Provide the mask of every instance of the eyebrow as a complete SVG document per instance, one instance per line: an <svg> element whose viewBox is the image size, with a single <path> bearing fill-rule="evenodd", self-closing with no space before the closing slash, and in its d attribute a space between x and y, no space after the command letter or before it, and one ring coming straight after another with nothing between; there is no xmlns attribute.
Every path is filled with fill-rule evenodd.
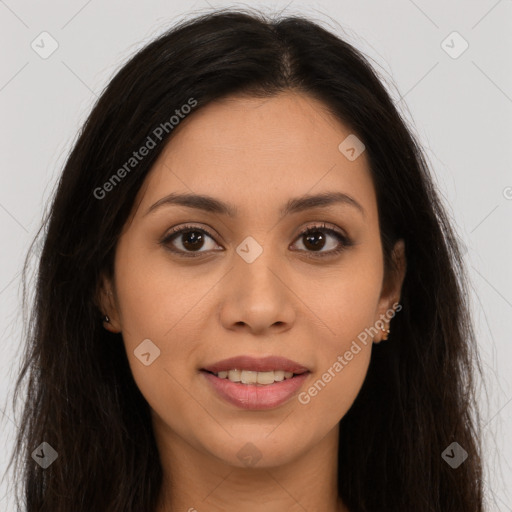
<svg viewBox="0 0 512 512"><path fill-rule="evenodd" d="M238 208L232 204L223 202L210 196L204 195L185 193L172 193L157 201L146 211L145 216L161 207L165 205L175 205L198 209L211 213L225 215L231 217L236 217L239 212ZM347 194L340 192L328 192L314 195L304 195L289 200L280 211L280 218L290 214L298 213L309 209L321 207L327 207L336 204L342 204L350 206L356 209L364 216L365 211L361 204Z"/></svg>

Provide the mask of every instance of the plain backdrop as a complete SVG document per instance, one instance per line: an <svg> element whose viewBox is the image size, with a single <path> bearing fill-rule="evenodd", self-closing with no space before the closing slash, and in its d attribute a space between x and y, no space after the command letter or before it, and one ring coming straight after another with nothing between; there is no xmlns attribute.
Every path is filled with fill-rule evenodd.
<svg viewBox="0 0 512 512"><path fill-rule="evenodd" d="M465 247L465 257L472 282L471 301L488 390L479 401L484 424L485 484L489 510L512 511L512 449L512 274L511 270L512 238L512 72L512 0L451 1L431 0L350 0L230 3L221 1L85 1L50 0L40 3L17 0L0 1L0 109L1 113L0 162L0 348L0 479L6 469L19 419L11 405L11 395L19 367L22 344L22 333L20 274L26 251L40 224L42 214L77 133L93 103L113 75L134 52L182 18L223 6L261 7L263 11L306 15L338 33L364 53L370 60L422 144L437 183ZM8 473L0 485L0 511L13 512L12 482ZM45 36L47 50L57 43L59 47L46 59L32 47Z"/></svg>

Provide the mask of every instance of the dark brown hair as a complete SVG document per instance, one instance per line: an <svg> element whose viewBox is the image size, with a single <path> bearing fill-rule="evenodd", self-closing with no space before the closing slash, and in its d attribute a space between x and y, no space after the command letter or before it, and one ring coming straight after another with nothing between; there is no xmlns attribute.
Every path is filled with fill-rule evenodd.
<svg viewBox="0 0 512 512"><path fill-rule="evenodd" d="M96 296L100 274L112 275L115 246L143 181L171 135L171 131L101 200L93 192L107 182L157 128L192 98L197 99L196 111L216 99L239 93L268 97L289 89L313 96L364 142L376 191L384 259L389 272L391 250L398 239L405 240L407 267L401 298L402 310L393 320L389 341L374 346L367 377L356 401L341 421L339 453L339 494L352 512L480 512L483 508L478 414L474 407L474 377L478 359L466 300L467 292L461 255L449 220L435 190L422 151L370 64L354 47L316 23L298 16L272 19L251 11L223 10L184 21L143 48L114 76L93 108L67 160L42 231L45 240L39 262L32 314L26 334L26 349L13 400L29 378L15 454L24 510L31 512L137 512L154 510L162 481L162 471L150 421L149 407L132 378L121 336L109 333L102 326ZM58 452L58 459L45 470L35 463L30 453L45 440ZM454 470L440 455L454 441L468 453L468 459Z"/></svg>

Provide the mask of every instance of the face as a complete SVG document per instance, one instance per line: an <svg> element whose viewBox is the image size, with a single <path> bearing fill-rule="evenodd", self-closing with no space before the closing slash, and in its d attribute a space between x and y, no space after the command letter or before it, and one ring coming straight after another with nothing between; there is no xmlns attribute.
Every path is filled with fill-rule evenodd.
<svg viewBox="0 0 512 512"><path fill-rule="evenodd" d="M382 340L381 326L388 327L385 317L398 300L403 273L385 280L375 191L364 150L357 158L337 148L352 131L327 113L320 102L306 96L289 92L265 99L233 97L205 106L183 121L147 177L116 249L114 280L103 282L103 310L112 318L107 328L122 333L134 379L150 406L158 437L178 440L198 452L234 466L244 466L243 449L261 458L260 467L287 463L311 449L335 429L355 399L366 375L373 343ZM243 378L247 383L234 383L203 370L249 370L227 374L234 379ZM303 374L270 384L264 379L280 379L285 368ZM177 201L177 195L209 196L210 201ZM251 357L257 361L244 360L215 367L215 363L238 356ZM275 360L259 361L276 355L297 364ZM323 195L325 199L305 201L306 197ZM397 254L403 254L403 246L397 245Z"/></svg>

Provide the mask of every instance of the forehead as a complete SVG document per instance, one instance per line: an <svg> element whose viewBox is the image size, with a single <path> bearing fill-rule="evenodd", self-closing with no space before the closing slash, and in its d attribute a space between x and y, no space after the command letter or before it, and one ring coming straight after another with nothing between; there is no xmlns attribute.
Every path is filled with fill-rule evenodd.
<svg viewBox="0 0 512 512"><path fill-rule="evenodd" d="M369 211L375 210L375 195L365 152L352 161L338 147L349 136L354 137L350 128L329 114L322 103L308 96L290 91L267 98L236 96L214 102L196 111L181 122L146 179L141 206L146 207L171 192L206 194L237 204L239 211L268 209L270 203L275 204L276 210L291 197L337 190L353 196Z"/></svg>

